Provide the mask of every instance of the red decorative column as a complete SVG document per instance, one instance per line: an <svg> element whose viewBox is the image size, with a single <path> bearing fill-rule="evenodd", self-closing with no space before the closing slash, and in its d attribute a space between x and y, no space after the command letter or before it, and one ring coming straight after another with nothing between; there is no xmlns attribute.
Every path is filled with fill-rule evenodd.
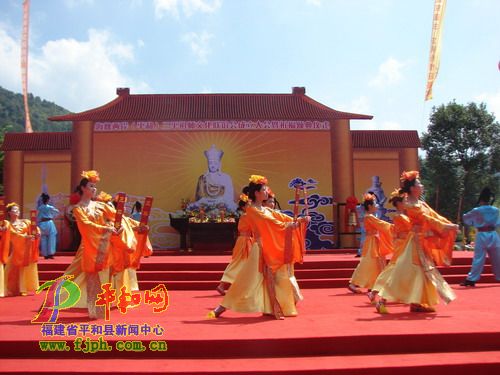
<svg viewBox="0 0 500 375"><path fill-rule="evenodd" d="M91 121L76 121L73 123L72 140L71 171L71 188L73 189L77 186L81 179L81 172L84 170L89 170L93 169L93 127L94 123Z"/></svg>
<svg viewBox="0 0 500 375"><path fill-rule="evenodd" d="M24 176L24 151L6 151L4 161L4 193L6 198L6 202L17 202L23 209Z"/></svg>
<svg viewBox="0 0 500 375"><path fill-rule="evenodd" d="M400 172L414 170L419 170L418 149L414 148L404 148L399 150L399 166Z"/></svg>

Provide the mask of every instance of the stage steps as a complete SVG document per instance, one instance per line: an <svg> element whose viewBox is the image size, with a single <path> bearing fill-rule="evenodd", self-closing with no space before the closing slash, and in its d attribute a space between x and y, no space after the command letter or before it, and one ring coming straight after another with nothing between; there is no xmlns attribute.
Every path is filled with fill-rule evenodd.
<svg viewBox="0 0 500 375"><path fill-rule="evenodd" d="M389 304L390 314L382 316L376 313L365 296L349 294L346 289L317 290L311 289L304 291L306 298L299 306L300 317L278 321L255 314L239 314L229 311L218 320L206 320L205 315L209 308L220 302L221 298L211 291L171 291L172 307L164 314L152 314L150 306L143 306L123 316L112 309L112 322L125 324L145 322L162 324L167 330L162 338L168 345L168 351L158 352L148 350L137 352L116 350L118 337L106 339L114 349L108 352L86 353L72 351L73 338L66 338L70 351L43 352L39 349L40 331L28 323L39 304L40 298L20 297L5 299L2 328L14 333L0 339L0 373L21 374L122 374L167 373L181 375L289 374L294 375L332 374L339 375L355 374L370 375L407 374L445 375L500 374L500 328L494 302L498 295L500 284L484 284L474 288L454 287L459 298L448 306L439 305L436 313L428 314L409 313L407 305ZM96 323L86 320L84 311L69 311L61 314L62 323ZM147 348L153 338L139 338ZM22 330L29 330L31 335L22 334ZM127 341L138 338L125 337Z"/></svg>
<svg viewBox="0 0 500 375"><path fill-rule="evenodd" d="M217 256L211 257L209 262L206 257L194 255L180 257L153 256L145 259L137 273L140 290L151 289L162 282L171 290L213 290L218 284L224 270L230 260L230 256ZM339 254L315 254L307 255L303 264L296 264L295 273L301 288L308 289L342 288L347 285L352 274L360 259L349 253L341 253ZM440 271L449 284L457 284L463 281L470 269L472 253L464 254L457 253L451 267L439 267ZM40 281L43 282L57 278L63 273L71 259L70 257L56 257L56 259L39 262L39 273ZM488 261L484 269L481 282L487 283L496 282Z"/></svg>
<svg viewBox="0 0 500 375"><path fill-rule="evenodd" d="M256 360L226 358L222 361L218 359L165 359L161 360L153 359L109 359L105 361L89 357L84 360L70 359L57 359L57 365L49 371L44 369L47 365L47 360L41 359L31 359L22 363L17 359L2 359L2 373L17 374L23 373L38 374L71 374L75 375L88 373L101 374L146 374L153 373L185 375L213 375L217 374L230 375L272 375L324 375L328 374L343 375L359 374L364 375L384 375L393 374L416 375L468 375L472 374L491 375L497 375L499 370L499 352L483 352L465 353L461 352L443 353L433 353L378 355L334 356L260 358Z"/></svg>

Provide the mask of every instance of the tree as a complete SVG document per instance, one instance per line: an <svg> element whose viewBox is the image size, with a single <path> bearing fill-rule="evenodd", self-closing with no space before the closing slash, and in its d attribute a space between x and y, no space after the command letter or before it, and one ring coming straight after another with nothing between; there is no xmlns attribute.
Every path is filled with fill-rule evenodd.
<svg viewBox="0 0 500 375"><path fill-rule="evenodd" d="M0 151L0 195L4 194L3 176L4 156L4 152ZM12 131L12 125L8 125L0 129L0 145L2 145L4 140L5 133L8 132Z"/></svg>
<svg viewBox="0 0 500 375"><path fill-rule="evenodd" d="M474 207L479 193L483 187L489 186L498 193L498 173L500 169L500 124L495 121L494 115L488 112L484 103L479 104L473 103L463 105L453 102L432 109L428 131L422 135L422 145L427 154L423 164L422 173L427 191L426 196L432 206L454 221L460 221L462 213Z"/></svg>
<svg viewBox="0 0 500 375"><path fill-rule="evenodd" d="M5 133L10 132L24 132L24 111L23 96L0 87L0 146L3 142ZM70 131L72 126L70 122L63 122L57 123L49 121L48 117L66 114L70 112L56 104L42 99L29 94L28 99L30 110L32 127L34 131ZM0 195L3 195L3 167L4 153L0 150Z"/></svg>

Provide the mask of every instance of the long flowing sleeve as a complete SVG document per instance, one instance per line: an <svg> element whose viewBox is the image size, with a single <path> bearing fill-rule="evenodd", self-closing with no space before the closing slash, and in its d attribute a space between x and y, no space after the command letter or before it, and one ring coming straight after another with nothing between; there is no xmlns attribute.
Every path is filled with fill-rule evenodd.
<svg viewBox="0 0 500 375"><path fill-rule="evenodd" d="M108 226L104 224L94 223L96 222L92 221L82 208L78 206L73 209L73 214L78 225L79 230L82 232L91 232L95 234L104 234Z"/></svg>
<svg viewBox="0 0 500 375"><path fill-rule="evenodd" d="M7 220L3 220L2 227L6 229L5 230L0 232L0 267L4 264L6 264L9 256L10 242L11 233L10 224Z"/></svg>
<svg viewBox="0 0 500 375"><path fill-rule="evenodd" d="M377 218L373 215L370 214L365 216L365 229L367 232L367 234L373 231L377 231L379 239L378 256L384 256L393 252L392 231L393 226L392 224Z"/></svg>
<svg viewBox="0 0 500 375"><path fill-rule="evenodd" d="M402 251L408 235L412 228L412 225L409 217L403 214L398 214L393 217L393 234L394 254L392 258L390 259L393 264Z"/></svg>
<svg viewBox="0 0 500 375"><path fill-rule="evenodd" d="M451 264L453 247L456 239L456 232L452 230L447 230L446 226L452 222L438 214L424 202L417 202L419 203L407 206L407 213L410 219L422 238L422 244L426 252L434 261L438 265L442 266Z"/></svg>
<svg viewBox="0 0 500 375"><path fill-rule="evenodd" d="M476 227L477 228L490 227L494 228L499 226L499 221L500 217L498 208L490 205L481 205L483 206L476 207L463 215L463 220L464 224Z"/></svg>
<svg viewBox="0 0 500 375"><path fill-rule="evenodd" d="M53 206L49 206L50 208L50 210L52 217L53 218L60 214L60 213L59 209L58 209Z"/></svg>
<svg viewBox="0 0 500 375"><path fill-rule="evenodd" d="M25 219L21 221L19 226L10 225L11 260L12 264L19 267L23 267L27 266L31 263L35 263L38 261L39 253L39 238L31 239L29 233L31 221ZM40 231L37 227L37 232L39 235Z"/></svg>
<svg viewBox="0 0 500 375"><path fill-rule="evenodd" d="M240 217L238 223L238 236L236 240L235 244L233 248L232 255L233 259L241 257L244 259L248 258L252 245L254 241L254 237L251 226L249 222L248 216L245 214Z"/></svg>
<svg viewBox="0 0 500 375"><path fill-rule="evenodd" d="M305 236L307 224L303 222L298 223L297 226L288 221L286 222L274 217L267 208L262 211L254 207L247 208L247 214L256 229L256 235L261 244L265 262L274 272L283 265L287 263L303 262L303 255L305 251Z"/></svg>
<svg viewBox="0 0 500 375"><path fill-rule="evenodd" d="M139 222L129 217L122 217L122 225L123 231L117 236L112 236L113 258L113 272L119 272L127 268L131 268L138 269L140 264L140 260L142 256L150 256L153 252L152 246L147 233L141 233L134 229L140 226Z"/></svg>
<svg viewBox="0 0 500 375"><path fill-rule="evenodd" d="M82 235L83 254L82 261L82 270L87 273L94 273L99 271L108 267L109 259L109 249L111 233L107 230L108 226L106 222L114 219L114 209L106 205L96 201L94 212L89 214L80 206L76 206L73 210L73 214L77 222L78 228Z"/></svg>
<svg viewBox="0 0 500 375"><path fill-rule="evenodd" d="M133 252L137 247L137 241L135 228L139 226L138 222L129 217L123 216L122 219L121 225L123 229L119 235L112 236L112 242L113 246L119 249L129 253Z"/></svg>
<svg viewBox="0 0 500 375"><path fill-rule="evenodd" d="M269 210L274 218L275 218L280 221L285 222L293 222L294 220L294 218L290 216L276 210Z"/></svg>

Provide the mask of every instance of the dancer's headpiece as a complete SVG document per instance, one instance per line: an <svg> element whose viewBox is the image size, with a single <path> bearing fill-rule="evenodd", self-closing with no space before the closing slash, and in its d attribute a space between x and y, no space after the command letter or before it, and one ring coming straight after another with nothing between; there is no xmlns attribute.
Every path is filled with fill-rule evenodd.
<svg viewBox="0 0 500 375"><path fill-rule="evenodd" d="M88 179L90 182L95 183L99 182L100 180L99 174L97 171L93 170L88 170L90 171L82 171L81 176L82 177Z"/></svg>

